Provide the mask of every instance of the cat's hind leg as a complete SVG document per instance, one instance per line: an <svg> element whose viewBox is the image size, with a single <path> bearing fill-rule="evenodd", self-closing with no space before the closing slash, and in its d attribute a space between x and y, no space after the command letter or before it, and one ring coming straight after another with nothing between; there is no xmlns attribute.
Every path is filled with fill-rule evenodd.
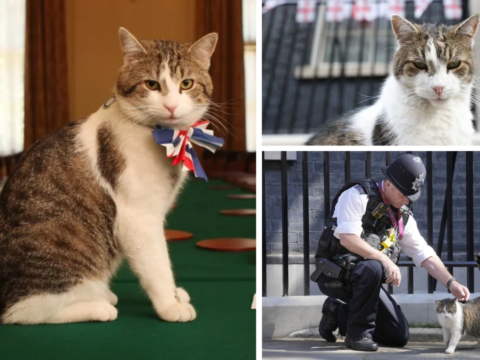
<svg viewBox="0 0 480 360"><path fill-rule="evenodd" d="M25 298L10 306L2 317L2 322L8 324L27 324L58 323L84 322L93 321L111 321L116 319L117 315L117 309L107 301L106 292L108 288L104 282L87 280L82 283L75 286L66 292L58 294L50 294L50 293L34 295Z"/></svg>
<svg viewBox="0 0 480 360"><path fill-rule="evenodd" d="M66 306L58 311L52 316L46 320L46 323L61 323L82 322L97 321L101 322L112 321L116 319L118 313L116 308L106 301L100 300L98 301L83 301L74 303Z"/></svg>

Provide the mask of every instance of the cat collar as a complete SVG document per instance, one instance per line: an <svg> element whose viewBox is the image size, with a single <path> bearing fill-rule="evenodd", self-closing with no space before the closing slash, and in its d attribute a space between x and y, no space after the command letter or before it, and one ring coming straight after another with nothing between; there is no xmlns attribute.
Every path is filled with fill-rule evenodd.
<svg viewBox="0 0 480 360"><path fill-rule="evenodd" d="M168 158L173 158L172 165L176 165L183 162L183 171L193 171L195 176L209 181L203 169L191 143L194 143L207 149L213 153L224 144L223 139L213 136L213 131L206 128L210 122L200 120L195 123L186 130L176 130L165 128L158 126L152 131L155 142L160 145L165 146Z"/></svg>

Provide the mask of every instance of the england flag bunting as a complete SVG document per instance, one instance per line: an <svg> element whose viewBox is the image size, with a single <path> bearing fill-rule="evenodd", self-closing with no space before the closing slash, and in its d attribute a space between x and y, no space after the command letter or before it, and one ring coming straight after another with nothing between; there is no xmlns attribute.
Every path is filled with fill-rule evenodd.
<svg viewBox="0 0 480 360"><path fill-rule="evenodd" d="M266 0L264 5L262 9L262 13L264 14L270 10L281 5L285 4L285 1L287 0Z"/></svg>
<svg viewBox="0 0 480 360"><path fill-rule="evenodd" d="M297 6L296 19L297 22L302 23L312 22L315 20L316 14L317 9L316 0L298 0Z"/></svg>
<svg viewBox="0 0 480 360"><path fill-rule="evenodd" d="M387 6L386 9L386 15L385 17L389 18L393 15L398 15L404 17L405 17L405 0L388 0Z"/></svg>
<svg viewBox="0 0 480 360"><path fill-rule="evenodd" d="M445 18L447 19L456 20L460 20L462 17L463 13L462 4L461 0L444 0L444 6Z"/></svg>
<svg viewBox="0 0 480 360"><path fill-rule="evenodd" d="M378 11L381 4L377 1L373 0L357 0L353 6L353 11L352 16L355 20L360 21L372 21L378 17L379 17Z"/></svg>
<svg viewBox="0 0 480 360"><path fill-rule="evenodd" d="M389 18L395 14L405 17L405 4L406 0L307 0L297 0L296 22L307 23L315 20L317 11L317 4L321 3L325 3L326 7L326 20L332 22L343 21L347 19L352 18L358 21L372 21L377 18ZM446 19L455 20L461 20L463 13L462 0L443 0L444 10ZM421 18L427 9L434 0L414 0L414 17L417 19ZM262 11L265 13L274 8L287 3L287 0L266 0Z"/></svg>
<svg viewBox="0 0 480 360"><path fill-rule="evenodd" d="M352 16L352 2L348 0L326 0L326 17L327 21L332 22L342 21L348 19Z"/></svg>
<svg viewBox="0 0 480 360"><path fill-rule="evenodd" d="M357 0L353 2L353 8L351 0L326 0L326 19L331 22L342 21L351 18L351 17L358 21L372 21L377 18L389 18L393 15L405 16L405 0Z"/></svg>
<svg viewBox="0 0 480 360"><path fill-rule="evenodd" d="M433 1L434 0L414 0L415 7L415 11L414 15L416 19L418 19L422 16L425 11L430 5Z"/></svg>

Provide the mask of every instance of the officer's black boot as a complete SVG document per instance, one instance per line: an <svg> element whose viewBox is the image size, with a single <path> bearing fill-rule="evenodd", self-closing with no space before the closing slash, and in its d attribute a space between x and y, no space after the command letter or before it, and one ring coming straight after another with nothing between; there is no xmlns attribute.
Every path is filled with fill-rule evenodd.
<svg viewBox="0 0 480 360"><path fill-rule="evenodd" d="M369 337L351 337L347 334L345 341L345 343L348 347L354 349L352 350L365 351L377 351L378 349L378 345Z"/></svg>
<svg viewBox="0 0 480 360"><path fill-rule="evenodd" d="M326 340L330 342L336 342L336 338L333 332L337 329L338 325L337 317L339 309L342 303L340 301L330 297L328 297L325 301L322 308L322 317L319 326L319 332L322 337Z"/></svg>

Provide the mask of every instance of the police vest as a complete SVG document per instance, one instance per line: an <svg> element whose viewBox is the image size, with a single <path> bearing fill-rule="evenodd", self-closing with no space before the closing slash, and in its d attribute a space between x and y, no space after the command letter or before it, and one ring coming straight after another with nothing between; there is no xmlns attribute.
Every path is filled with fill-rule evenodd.
<svg viewBox="0 0 480 360"><path fill-rule="evenodd" d="M381 238L389 228L393 228L393 224L388 213L380 218L374 217L373 212L379 204L383 203L383 200L375 180L368 178L358 180L354 180L344 185L337 194L333 200L332 207L329 219L327 219L325 228L319 242L316 257L321 257L330 258L334 255L339 254L344 254L350 252L340 244L340 240L332 235L336 226L336 218L332 218L338 200L342 193L350 188L354 187L362 194L366 194L368 199L366 211L362 218L362 227L365 234L372 233L376 234ZM402 211L402 216L405 227L409 218L412 214L410 208L406 211ZM334 229L330 229L331 233L330 240L327 240L328 235L324 235L330 225ZM398 213L394 207L393 212L397 219Z"/></svg>

